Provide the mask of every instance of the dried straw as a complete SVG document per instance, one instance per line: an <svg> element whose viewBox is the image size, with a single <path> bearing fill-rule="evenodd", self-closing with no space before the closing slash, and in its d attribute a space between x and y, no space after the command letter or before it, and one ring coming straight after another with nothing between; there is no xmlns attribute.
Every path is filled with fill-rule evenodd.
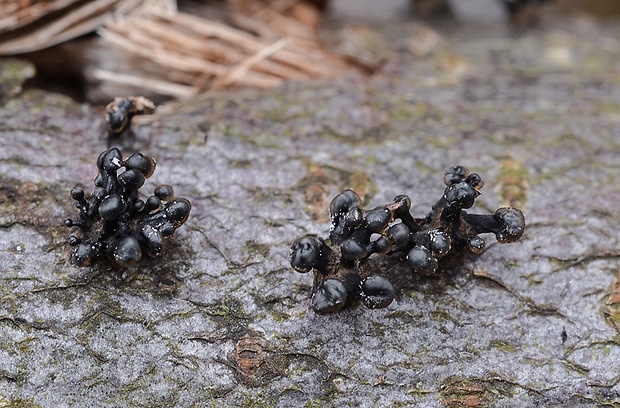
<svg viewBox="0 0 620 408"><path fill-rule="evenodd" d="M108 70L93 69L94 77L104 82L143 87L162 94L180 98L189 97L201 92L236 85L259 87L272 87L289 80L301 80L332 77L342 74L347 68L341 60L325 51L320 45L316 31L318 11L301 0L228 0L224 19L205 18L202 13L189 14L178 10L176 0L22 0L15 4L8 0L0 0L0 7L8 1L8 14L0 19L0 33L13 27L12 37L4 41L0 40L0 55L26 52L47 47L94 30L98 33L105 47L121 49L149 63L130 72L112 72ZM43 20L37 25L37 20L53 12L58 17L49 22Z"/></svg>

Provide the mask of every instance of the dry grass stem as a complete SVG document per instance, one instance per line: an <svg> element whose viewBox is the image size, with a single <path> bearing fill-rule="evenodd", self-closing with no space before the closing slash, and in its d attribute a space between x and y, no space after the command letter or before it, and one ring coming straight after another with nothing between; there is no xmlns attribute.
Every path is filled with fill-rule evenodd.
<svg viewBox="0 0 620 408"><path fill-rule="evenodd" d="M319 13L313 6L300 0L228 0L225 9L209 14L209 5L202 5L191 14L178 10L176 0L22 0L16 3L6 0L0 0L0 6L6 3L7 15L0 18L0 32L13 29L12 37L0 42L0 55L29 52L63 42L88 32L96 31L102 39L102 46L124 50L135 60L145 62L130 72L118 72L116 80L110 70L95 69L97 79L101 81L146 87L151 91L181 98L190 96L206 90L212 90L234 85L261 87L272 87L289 80L336 77L349 69L342 60L327 52L320 45L316 31ZM49 21L41 18L52 13L57 17ZM207 18L203 14L220 16Z"/></svg>
<svg viewBox="0 0 620 408"><path fill-rule="evenodd" d="M147 77L125 74L119 74L111 71L96 69L92 73L96 79L122 85L138 86L164 94L180 98L187 98L194 95L194 88L187 86L155 79L145 78Z"/></svg>

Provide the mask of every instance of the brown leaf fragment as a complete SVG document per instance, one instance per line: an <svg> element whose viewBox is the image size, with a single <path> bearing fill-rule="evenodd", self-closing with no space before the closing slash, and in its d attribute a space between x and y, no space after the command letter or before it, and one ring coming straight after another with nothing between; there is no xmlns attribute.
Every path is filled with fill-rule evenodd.
<svg viewBox="0 0 620 408"><path fill-rule="evenodd" d="M465 381L461 383L446 387L442 392L445 397L441 399L443 403L450 407L477 407L482 405L482 398L486 390L482 385Z"/></svg>
<svg viewBox="0 0 620 408"><path fill-rule="evenodd" d="M614 280L611 286L611 290L610 294L606 297L605 304L603 308L603 312L608 323L620 332L620 270L614 279Z"/></svg>
<svg viewBox="0 0 620 408"><path fill-rule="evenodd" d="M249 330L243 335L235 345L234 354L235 361L241 377L242 381L248 385L250 385L255 382L259 368L264 363L264 347L262 337L256 332Z"/></svg>
<svg viewBox="0 0 620 408"><path fill-rule="evenodd" d="M611 306L620 304L620 271L616 276L612 284L612 290L610 294L607 299L606 304Z"/></svg>

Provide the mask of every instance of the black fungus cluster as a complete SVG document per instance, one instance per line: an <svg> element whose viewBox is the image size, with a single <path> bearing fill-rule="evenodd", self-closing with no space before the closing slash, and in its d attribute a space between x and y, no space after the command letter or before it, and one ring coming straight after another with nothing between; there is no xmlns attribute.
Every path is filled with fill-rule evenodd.
<svg viewBox="0 0 620 408"><path fill-rule="evenodd" d="M72 189L71 194L79 211L79 219L65 219L65 226L76 227L82 232L78 235L70 235L69 244L73 246L72 259L77 266L86 266L96 259L105 256L121 267L126 267L142 258L143 253L153 257L161 255L165 239L170 237L188 218L191 208L190 202L184 198L174 197L173 187L166 185L160 185L155 188L153 194L145 200L139 198L139 190L153 173L156 166L155 160L138 152L124 160L119 149L113 148L100 154L97 163L99 173L94 182L95 187L88 202L83 188L77 187Z"/></svg>
<svg viewBox="0 0 620 408"><path fill-rule="evenodd" d="M341 308L352 298L359 297L368 308L384 308L394 300L394 286L385 278L373 273L367 261L371 254L402 254L414 272L431 276L443 267L444 262L463 253L463 248L479 255L484 249L486 243L478 234L493 233L499 243L509 243L517 240L524 234L525 220L521 211L515 208L501 207L493 215L469 214L464 210L472 207L483 183L479 175L461 166L446 168L444 179L446 186L443 195L425 218L413 218L410 212L411 200L407 195L396 196L391 203L368 210L362 209L360 197L353 190L346 190L338 194L330 203L331 227L329 244L320 237L309 235L298 238L291 247L290 264L296 271L304 273L314 270L313 307L318 314L333 313Z"/></svg>

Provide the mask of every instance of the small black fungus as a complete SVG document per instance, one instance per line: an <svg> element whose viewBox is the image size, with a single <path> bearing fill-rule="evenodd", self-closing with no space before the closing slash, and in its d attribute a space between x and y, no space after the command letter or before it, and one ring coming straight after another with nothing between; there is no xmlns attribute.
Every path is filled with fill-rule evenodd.
<svg viewBox="0 0 620 408"><path fill-rule="evenodd" d="M449 260L461 255L467 250L475 254L481 253L485 247L485 240L478 235L484 233L493 233L499 243L511 243L521 238L525 229L525 219L521 211L515 208L501 207L493 215L469 214L464 210L472 207L484 183L478 174L469 172L463 165L445 169L444 180L446 187L443 195L424 218L415 218L410 214L411 200L407 195L396 196L391 203L368 210L361 209L361 199L353 190L346 190L338 194L330 204L331 226L329 243L317 236L308 235L298 238L291 247L290 264L296 271L304 273L314 271L314 285L312 305L317 314L328 314L339 310L352 299L359 297L366 306L373 309L386 307L393 301L395 294L394 286L385 277L374 274L367 261L372 254L398 254L404 258L414 272L424 275L433 275L449 265Z"/></svg>
<svg viewBox="0 0 620 408"><path fill-rule="evenodd" d="M315 311L320 314L329 314L338 311L345 303L347 296L347 290L344 284L340 281L336 279L326 279L319 284L314 294L312 303Z"/></svg>
<svg viewBox="0 0 620 408"><path fill-rule="evenodd" d="M72 260L77 266L88 266L99 257L106 257L119 266L124 268L141 259L144 253L152 257L160 256L164 249L164 239L172 236L176 229L185 223L191 210L191 204L186 198L174 197L173 187L166 185L155 186L154 193L145 200L139 198L139 190L153 173L156 166L155 160L137 152L124 161L119 149L113 148L102 153L97 160L98 174L94 181L95 186L89 202L83 189L79 187L72 189L71 196L79 210L79 217L75 219L65 219L66 227L76 228L81 233L69 236L69 244L73 247Z"/></svg>
<svg viewBox="0 0 620 408"><path fill-rule="evenodd" d="M126 98L120 97L116 97L113 102L109 103L106 107L105 123L107 130L109 139L117 137L130 127L132 118L137 115L145 115L152 114L156 108L155 104L150 100L141 96L131 96ZM134 168L129 158L126 168L129 169ZM144 173L147 179L150 175Z"/></svg>
<svg viewBox="0 0 620 408"><path fill-rule="evenodd" d="M376 275L372 275L362 281L361 286L361 297L366 307L373 309L387 307L393 301L395 294L395 290L393 286L386 278Z"/></svg>

